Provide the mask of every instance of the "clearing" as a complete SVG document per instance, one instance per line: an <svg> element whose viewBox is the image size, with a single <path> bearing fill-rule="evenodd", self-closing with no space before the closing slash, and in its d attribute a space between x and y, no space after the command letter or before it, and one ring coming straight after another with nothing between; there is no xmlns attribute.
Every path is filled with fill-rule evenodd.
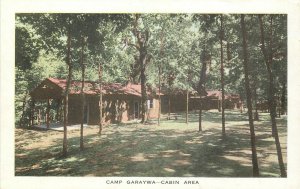
<svg viewBox="0 0 300 189"><path fill-rule="evenodd" d="M15 129L15 172L16 176L26 175L31 176L131 176L180 177L185 176L208 177L252 177L252 170L250 140L250 133L246 113L240 113L236 111L226 111L226 138L222 140L221 129L221 113L214 111L205 111L203 115L202 124L203 132L198 132L198 117L196 112L191 112L189 116L189 125L185 124L184 112L177 120L169 120L163 119L159 127L154 119L151 124L143 125L136 122L108 126L103 128L103 134L98 136L98 126L87 126L84 130L85 151L79 151L79 130L68 130L68 158L61 158L63 131ZM255 121L255 128L257 139L257 152L261 177L279 177L280 174L274 140L271 136L271 126L268 113L260 113L260 121ZM284 161L286 164L287 117L283 116L277 120Z"/></svg>

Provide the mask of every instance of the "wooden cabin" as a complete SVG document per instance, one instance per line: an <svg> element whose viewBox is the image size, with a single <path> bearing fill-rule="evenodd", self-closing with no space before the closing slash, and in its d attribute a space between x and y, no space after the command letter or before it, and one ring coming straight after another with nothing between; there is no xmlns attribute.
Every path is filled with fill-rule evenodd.
<svg viewBox="0 0 300 189"><path fill-rule="evenodd" d="M126 86L119 83L104 83L102 87L103 101L102 111L103 113L103 123L118 123L141 118L141 85L129 83ZM47 78L38 85L35 89L30 92L31 97L33 101L31 108L31 125L33 125L41 120L41 112L45 115L44 119L48 127L50 122L61 122L63 117L63 105L64 93L68 82L65 79ZM97 82L85 81L84 94L85 103L84 104L84 123L91 125L97 125L99 122L99 91L99 87ZM77 124L81 123L82 100L81 89L81 81L71 81L68 99L68 124ZM162 113L167 113L170 105L170 111L175 113L186 111L186 104L187 102L186 91L177 89L172 91L171 96L161 91L161 109ZM158 93L147 89L147 106L146 119L158 118L159 106ZM202 105L203 110L217 109L220 110L221 106L221 91L207 91L207 96L204 97ZM225 109L235 109L241 107L241 102L239 96L230 94L231 95L225 95ZM189 110L198 110L200 105L199 98L196 91L189 91ZM45 111L41 111L35 105L42 102L47 103L47 107ZM33 119L37 117L37 122Z"/></svg>
<svg viewBox="0 0 300 189"><path fill-rule="evenodd" d="M141 86L137 84L130 84L124 85L117 83L104 83L102 88L103 100L103 117L104 123L113 123L126 121L141 118ZM34 90L30 92L31 97L35 103L39 101L46 101L48 106L55 107L56 120L61 122L63 113L62 108L63 98L67 83L66 79L47 78L38 85ZM85 98L84 117L84 122L91 125L98 124L99 122L99 88L96 82L86 81L84 89ZM71 81L70 87L68 105L68 124L76 124L81 122L81 106L82 102L80 88L81 90L81 81ZM147 107L147 118L156 118L158 115L159 105L157 95L148 93ZM33 105L33 109L31 117L37 117L33 115L39 114ZM54 120L53 116L48 116L50 120ZM45 114L49 115L49 111Z"/></svg>
<svg viewBox="0 0 300 189"><path fill-rule="evenodd" d="M170 103L170 108L171 112L179 112L186 111L186 107L187 97L186 91L182 90L175 90L174 92L173 90L171 95L167 95L162 96L162 112L168 112L169 105ZM212 90L208 90L206 91L207 95L206 96L202 96L202 110L211 110L215 109L221 111L221 103L222 95L221 91ZM227 94L225 95L225 99L224 106L225 104L225 109L238 109L242 106L242 102L239 95L235 94ZM198 110L200 105L200 97L196 91L189 91L189 110Z"/></svg>

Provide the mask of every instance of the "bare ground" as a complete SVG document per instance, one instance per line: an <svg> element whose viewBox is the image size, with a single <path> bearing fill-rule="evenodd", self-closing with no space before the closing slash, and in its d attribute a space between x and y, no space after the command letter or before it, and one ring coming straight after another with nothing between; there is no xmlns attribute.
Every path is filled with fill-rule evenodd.
<svg viewBox="0 0 300 189"><path fill-rule="evenodd" d="M84 129L85 151L79 151L79 130L68 131L68 158L61 158L63 132L48 130L15 129L15 172L16 176L115 176L132 176L179 177L186 176L209 177L252 177L251 154L249 128L247 120L247 114L232 111L226 113L226 138L222 138L221 131L221 114L217 112L204 112L203 121L203 132L198 132L197 114L190 114L190 122L187 126L183 115L177 120L163 120L159 127L153 119L151 124L143 125L136 123L131 123L107 126L103 129L103 134L98 136L98 126L90 126ZM280 174L274 140L271 136L271 126L268 113L260 114L262 120L255 122L258 158L261 176L270 177L279 177ZM277 120L284 160L286 163L287 117L277 118Z"/></svg>

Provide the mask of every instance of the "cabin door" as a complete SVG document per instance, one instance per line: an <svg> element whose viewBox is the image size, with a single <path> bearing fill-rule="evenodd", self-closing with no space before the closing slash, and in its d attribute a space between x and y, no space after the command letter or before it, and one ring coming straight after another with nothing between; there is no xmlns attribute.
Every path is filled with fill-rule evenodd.
<svg viewBox="0 0 300 189"><path fill-rule="evenodd" d="M134 104L134 119L138 119L139 117L139 102L135 101Z"/></svg>

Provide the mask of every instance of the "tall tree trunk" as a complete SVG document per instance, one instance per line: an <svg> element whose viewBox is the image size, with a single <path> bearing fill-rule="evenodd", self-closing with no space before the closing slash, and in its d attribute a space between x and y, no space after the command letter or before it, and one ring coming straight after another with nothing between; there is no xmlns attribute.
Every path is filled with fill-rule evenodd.
<svg viewBox="0 0 300 189"><path fill-rule="evenodd" d="M249 81L248 60L247 41L246 42L247 36L245 35L247 35L245 27L244 19L244 15L242 13L241 18L241 23L243 39L243 52L244 62L243 60L244 65L245 81L245 85L247 101L248 115L249 119L249 123L251 138L252 159L253 171L253 175L254 177L258 177L259 175L259 171L257 158L256 147L256 140L254 127L252 111L252 107L251 92Z"/></svg>
<svg viewBox="0 0 300 189"><path fill-rule="evenodd" d="M67 155L67 134L68 116L68 104L69 90L72 78L72 69L73 67L71 61L71 32L69 27L68 31L67 42L67 54L66 63L68 67L68 76L67 83L64 96L64 127L63 144L63 157L66 157Z"/></svg>
<svg viewBox="0 0 300 189"><path fill-rule="evenodd" d="M159 95L158 93L159 103L158 118L158 125L160 125L160 121L161 111L161 94L160 96L161 90L161 65L159 65L159 79L158 77L159 81L159 90L158 91Z"/></svg>
<svg viewBox="0 0 300 189"><path fill-rule="evenodd" d="M98 71L99 87L99 132L100 136L102 134L103 122L103 115L102 117L103 113L102 111L103 109L103 98L102 87L103 89L102 82L102 67L101 62L99 62L98 67Z"/></svg>
<svg viewBox="0 0 300 189"><path fill-rule="evenodd" d="M22 109L22 113L19 124L19 127L23 127L24 125L24 121L25 111L26 103L28 94L27 91L23 99Z"/></svg>
<svg viewBox="0 0 300 189"><path fill-rule="evenodd" d="M141 92L142 97L141 101L142 105L142 118L141 123L145 123L146 119L146 104L147 100L146 87L146 83L145 66L146 56L142 56L143 58L142 57L140 64L141 62Z"/></svg>
<svg viewBox="0 0 300 189"><path fill-rule="evenodd" d="M285 112L287 111L286 108L286 84L287 83L283 82L282 87L281 102L281 108L282 112L281 110L282 115L287 113Z"/></svg>
<svg viewBox="0 0 300 189"><path fill-rule="evenodd" d="M51 128L50 127L50 100L48 97L47 102L46 117L46 121L47 129Z"/></svg>
<svg viewBox="0 0 300 189"><path fill-rule="evenodd" d="M161 61L159 64L159 79L158 77L159 81L159 103L158 118L158 125L160 125L161 109L161 94L160 96L161 90ZM164 45L164 25L161 31L160 42L161 40L160 49L160 56L162 62L163 53Z"/></svg>
<svg viewBox="0 0 300 189"><path fill-rule="evenodd" d="M254 117L254 121L259 121L259 117L257 105L257 89L256 84L257 82L255 77L254 79L253 84L253 88L254 94L253 92L254 100L255 110Z"/></svg>
<svg viewBox="0 0 300 189"><path fill-rule="evenodd" d="M168 120L170 120L171 108L171 92L169 88L168 101Z"/></svg>
<svg viewBox="0 0 300 189"><path fill-rule="evenodd" d="M147 45L149 38L149 32L150 31L146 30L143 32L139 31L138 28L138 21L140 17L140 15L139 14L135 14L134 17L133 27L133 31L132 31L137 40L136 44L128 44L135 47L139 52L139 62L140 72L141 86L141 90L142 114L142 118L141 123L145 123L146 119L146 104L147 100L146 83L146 77L145 73L146 69L146 65L148 62Z"/></svg>
<svg viewBox="0 0 300 189"><path fill-rule="evenodd" d="M278 96L278 100L276 101L278 101L277 110L278 111L277 116L279 119L281 116L281 105L280 96Z"/></svg>
<svg viewBox="0 0 300 189"><path fill-rule="evenodd" d="M63 156L66 157L67 155L67 132L68 116L68 96L67 94L64 98L64 127L63 142Z"/></svg>
<svg viewBox="0 0 300 189"><path fill-rule="evenodd" d="M274 81L272 70L271 68L273 59L272 44L272 31L270 36L271 40L269 50L270 48L270 52L268 53L265 46L264 28L263 25L262 14L257 17L259 18L261 45L261 49L264 56L265 62L267 69L269 80L269 101L268 99L269 104L270 114L271 118L273 135L275 139L275 141L279 165L280 167L281 177L286 177L287 175L284 164L282 155L280 142L276 123L276 100L274 94ZM272 30L272 14L271 16L271 32Z"/></svg>
<svg viewBox="0 0 300 189"><path fill-rule="evenodd" d="M221 54L221 82L222 98L221 102L222 106L221 104L222 116L222 136L223 136L227 135L225 133L225 108L224 103L225 99L224 90L224 73L223 56L223 40L224 36L223 23L223 15L221 15L221 25L220 38Z"/></svg>
<svg viewBox="0 0 300 189"><path fill-rule="evenodd" d="M188 121L189 107L189 90L186 90L186 124L188 124L189 120Z"/></svg>
<svg viewBox="0 0 300 189"><path fill-rule="evenodd" d="M200 98L199 102L200 100L199 113L199 131L202 131L202 101L201 96L200 94Z"/></svg>
<svg viewBox="0 0 300 189"><path fill-rule="evenodd" d="M34 124L34 118L35 120L34 115L35 110L34 112L35 108L35 99L33 98L31 99L30 112L30 126L32 126L33 128Z"/></svg>
<svg viewBox="0 0 300 189"><path fill-rule="evenodd" d="M208 59L208 54L206 50L206 44L204 44L204 48L202 53L200 57L200 63L202 63L202 65L200 73L200 78L198 86L199 99L199 131L202 131L202 111L203 107L202 106L203 104L202 93L206 93L205 89L206 79L207 64L208 64L210 60L210 56ZM207 33L206 32L205 35L205 39L207 35Z"/></svg>
<svg viewBox="0 0 300 189"><path fill-rule="evenodd" d="M85 107L85 96L84 91L85 77L85 73L84 56L84 37L82 37L82 41L81 54L81 69L82 73L81 84L81 119L80 136L80 150L82 150L84 149L83 132L84 119L85 111L84 113Z"/></svg>

